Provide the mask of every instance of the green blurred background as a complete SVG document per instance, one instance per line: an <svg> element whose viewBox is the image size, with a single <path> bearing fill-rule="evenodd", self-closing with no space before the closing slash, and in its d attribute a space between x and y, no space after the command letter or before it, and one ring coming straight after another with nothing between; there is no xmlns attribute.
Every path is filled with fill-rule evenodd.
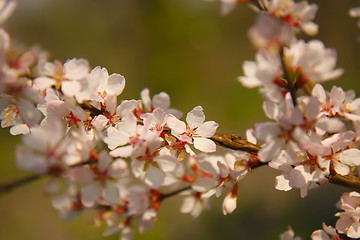
<svg viewBox="0 0 360 240"><path fill-rule="evenodd" d="M110 73L116 72L125 76L127 81L122 99L139 98L141 89L148 87L153 95L163 90L171 96L172 106L186 113L199 104L203 107L208 120L216 120L220 125L219 132L244 135L245 130L257 122L265 120L261 107L262 101L256 89L251 90L243 88L235 79L243 73L241 67L244 60L254 60L254 51L246 36L247 29L253 23L255 14L244 4L240 4L228 16L221 16L219 3L196 0L19 0L19 7L4 26L14 39L28 46L38 45L49 52L52 59L87 58L93 67L99 65L108 69ZM228 217L221 214L222 197L212 202L212 210L204 213L197 219L179 213L180 200L170 199L160 208L159 219L150 233L137 235L136 239L269 239L276 239L289 225L304 239L308 239L312 231L320 228L323 221L333 225L337 219L333 215L336 211L335 204L345 189L334 185L327 185L311 191L308 197L301 199L298 190L283 192L274 190L274 178L278 172L267 167L251 172L239 185L238 209ZM90 223L93 212L88 212L69 222L60 220L43 191L45 180L40 180L0 196L0 240L48 240L102 239L103 228L93 228ZM360 43L355 40L360 33L356 26L356 20L348 17L348 8L360 5L360 1L317 0L320 9L315 21L320 24L320 33L316 38L323 40L326 46L337 49L339 58L338 65L346 70L341 80L325 85L330 89L332 84L348 89L355 89L360 95L360 67L359 58ZM0 183L30 174L16 169L14 165L14 152L16 144L20 142L20 137L12 137L5 128L0 133L2 164L0 168ZM119 239L117 235L103 239Z"/></svg>

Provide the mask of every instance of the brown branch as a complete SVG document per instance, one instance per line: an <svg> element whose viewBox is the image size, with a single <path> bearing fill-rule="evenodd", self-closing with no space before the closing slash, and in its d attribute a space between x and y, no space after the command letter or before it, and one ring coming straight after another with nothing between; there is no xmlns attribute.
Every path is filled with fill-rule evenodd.
<svg viewBox="0 0 360 240"><path fill-rule="evenodd" d="M30 183L47 175L48 174L44 173L42 174L36 174L32 175L22 178L6 183L0 185L0 193L9 192L19 187L28 183Z"/></svg>
<svg viewBox="0 0 360 240"><path fill-rule="evenodd" d="M35 174L18 179L7 183L0 184L0 194L2 193L9 192L21 186L32 182L43 177L53 175L49 172L44 172L46 173L36 174ZM93 164L98 162L97 159L90 159L89 161L85 162L83 162L70 166L70 168L77 167L85 165Z"/></svg>
<svg viewBox="0 0 360 240"><path fill-rule="evenodd" d="M287 84L286 87L287 89L290 93L294 107L295 106L297 105L296 101L295 88L293 83L290 78L290 76L286 67L286 65L284 59L284 48L282 47L279 53L281 64L283 71L284 74L283 77Z"/></svg>
<svg viewBox="0 0 360 240"><path fill-rule="evenodd" d="M235 150L240 150L252 154L256 156L261 148L260 146L252 143L245 140L240 137L233 134L232 135L224 134L215 134L211 139L218 145L227 148ZM351 188L355 190L360 191L360 180L358 176L344 176L334 173L327 177L330 183ZM250 168L253 169L263 166L268 164L257 160L249 162L251 163Z"/></svg>
<svg viewBox="0 0 360 240"><path fill-rule="evenodd" d="M236 150L240 150L248 153L254 155L256 158L261 147L233 134L215 134L211 139L218 145L229 149ZM344 176L334 173L327 177L331 183L351 188L360 191L360 181L359 177L355 176ZM52 175L48 173L44 173L42 174L36 174L25 177L8 183L0 184L0 194L5 192L9 192L16 188L26 184L32 182L45 176ZM249 162L249 169L255 169L262 166L267 165L267 163L262 162L255 158ZM161 195L161 199L165 199L186 190L190 189L190 187L185 187L187 188L180 189L172 193L165 194ZM78 167L84 165L93 164L97 164L97 159L91 159L86 162L82 162L69 167Z"/></svg>
<svg viewBox="0 0 360 240"><path fill-rule="evenodd" d="M258 151L260 150L260 146L259 146L241 138L242 137L237 136L233 134L232 135L224 134L216 134L210 139L212 140L218 145L219 145L223 147L235 150L239 150L247 152L251 154L257 155Z"/></svg>
<svg viewBox="0 0 360 240"><path fill-rule="evenodd" d="M330 174L332 175L328 176L329 182L342 186L348 187L358 191L360 190L360 181L359 177L355 176L344 176L337 174Z"/></svg>
<svg viewBox="0 0 360 240"><path fill-rule="evenodd" d="M91 113L91 115L95 116L105 114L109 114L109 112L105 110L103 111L99 109L98 109L87 102L86 102L79 104L79 106L86 110L90 111Z"/></svg>
<svg viewBox="0 0 360 240"><path fill-rule="evenodd" d="M191 186L187 186L189 187L185 187L177 190L176 191L164 194L161 194L159 200L160 201L162 201L166 199L176 195L184 191L190 190L191 188Z"/></svg>

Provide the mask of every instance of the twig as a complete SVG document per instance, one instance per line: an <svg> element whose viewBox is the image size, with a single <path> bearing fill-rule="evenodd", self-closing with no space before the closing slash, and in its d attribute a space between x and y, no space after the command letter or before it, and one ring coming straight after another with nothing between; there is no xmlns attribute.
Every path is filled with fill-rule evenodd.
<svg viewBox="0 0 360 240"><path fill-rule="evenodd" d="M218 145L231 149L235 150L239 150L247 152L251 154L257 155L258 151L260 150L260 146L259 146L241 138L242 137L237 136L233 134L232 135L224 134L216 134L210 139L212 140Z"/></svg>
<svg viewBox="0 0 360 240"><path fill-rule="evenodd" d="M16 180L11 182L5 183L0 185L0 193L9 192L21 186L34 181L43 177L47 175L48 174L44 173L42 174L36 174L32 175L22 178Z"/></svg>
<svg viewBox="0 0 360 240"><path fill-rule="evenodd" d="M290 93L294 107L295 106L297 105L296 101L295 88L293 83L290 78L289 74L287 70L286 65L284 61L284 54L283 47L282 47L279 53L280 57L280 59L284 75L283 77L284 79L287 83L286 87L287 89Z"/></svg>
<svg viewBox="0 0 360 240"><path fill-rule="evenodd" d="M162 201L166 199L176 195L184 191L190 190L191 188L191 186L187 186L189 187L185 187L177 190L176 191L165 194L161 194L160 199L159 197L159 201Z"/></svg>

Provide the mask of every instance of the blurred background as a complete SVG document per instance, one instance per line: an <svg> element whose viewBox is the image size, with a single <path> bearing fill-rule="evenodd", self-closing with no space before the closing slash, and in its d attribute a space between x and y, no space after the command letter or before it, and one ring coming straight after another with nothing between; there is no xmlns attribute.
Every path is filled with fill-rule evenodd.
<svg viewBox="0 0 360 240"><path fill-rule="evenodd" d="M4 26L13 39L29 47L37 45L51 53L49 58L64 61L75 57L88 59L92 67L99 66L106 67L110 73L116 72L124 75L127 81L121 99L138 99L143 88L149 88L152 95L165 90L171 97L171 106L186 113L199 104L203 107L208 120L214 120L220 124L218 132L244 135L246 129L265 119L261 106L263 102L256 89L245 89L235 79L242 74L242 64L244 60L253 60L255 52L247 38L247 30L254 20L255 15L246 4L239 4L228 16L220 16L220 3L199 0L24 0L19 0L19 7ZM239 183L238 208L230 216L223 216L221 212L222 197L213 201L211 211L205 212L197 219L179 212L181 200L176 198L165 201L159 212L159 219L151 232L142 235L137 234L136 239L248 239L279 239L278 235L291 225L296 234L307 240L314 230L321 228L323 222L334 225L337 219L334 215L337 211L335 204L345 189L330 184L311 191L306 199L301 199L299 191L281 192L274 189L276 170L262 167L252 172ZM60 220L43 190L45 179L32 183L0 196L0 240L15 240L19 239L36 240L118 239L118 234L106 238L102 236L103 229L91 226L92 212L86 212L68 223ZM360 1L318 0L319 10L315 21L320 25L320 31L316 38L321 39L326 46L337 50L339 59L337 66L346 69L340 80L326 84L328 90L334 84L347 90L353 89L360 95L360 43L356 41L360 31L356 26L356 21L348 16L348 9L360 5ZM14 151L21 138L11 136L8 129L0 129L1 154L0 183L31 174L16 169L14 162Z"/></svg>

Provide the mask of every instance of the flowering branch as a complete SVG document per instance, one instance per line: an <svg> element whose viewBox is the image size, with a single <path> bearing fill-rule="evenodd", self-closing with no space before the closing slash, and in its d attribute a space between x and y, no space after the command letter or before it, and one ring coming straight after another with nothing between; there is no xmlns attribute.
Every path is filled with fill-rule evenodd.
<svg viewBox="0 0 360 240"><path fill-rule="evenodd" d="M258 15L256 23L249 30L249 37L257 50L256 61L246 61L243 65L244 76L240 76L238 80L246 87L258 87L264 99L263 109L270 121L256 124L246 132L247 140L233 134L215 134L219 124L214 121L206 121L203 107L197 106L187 113L185 121L181 120L183 113L170 107L170 97L162 91L151 98L148 88L141 91L139 100L123 100L118 105L118 100L125 87L125 78L117 73L109 74L106 68L96 67L91 70L88 60L74 58L63 63L56 60L50 63L39 50L20 50L11 45L10 35L0 28L0 97L4 104L0 118L2 127L9 127L12 135L23 135L21 144L16 149L16 160L18 168L38 173L0 186L0 193L7 192L45 176L50 176L63 179L67 189L51 201L62 218L71 218L78 210L97 209L99 218L108 225L105 236L121 230L123 239L129 239L132 231L132 222L136 221L141 233L149 231L157 218L157 213L162 201L176 195L185 196L180 211L196 217L206 208L211 197L219 197L226 191L221 210L226 216L236 209L238 190L238 183L250 170L266 165L281 172L276 178L275 188L284 192L298 187L302 198L308 195L308 189L328 182L360 190L360 180L356 170L360 167L359 131L360 111L360 100L351 92L344 92L340 87L333 87L330 93L321 86L322 82L338 78L343 74L343 69L336 69L336 51L326 48L320 40L305 41L296 39L300 30L309 35L316 35L318 28L313 21L318 7L305 1L297 2L290 0L221 0L226 11L231 10L236 2L249 2ZM322 230L314 231L312 239L335 239L360 237L359 208L360 192L344 193L340 204L345 211L336 215L340 217L335 229L324 225ZM0 0L0 25L14 9L15 0ZM223 155L214 155L218 146L232 150ZM294 234L290 229L280 238L293 240ZM351 15L360 17L359 10L354 10ZM305 90L306 96L301 96L299 90Z"/></svg>

